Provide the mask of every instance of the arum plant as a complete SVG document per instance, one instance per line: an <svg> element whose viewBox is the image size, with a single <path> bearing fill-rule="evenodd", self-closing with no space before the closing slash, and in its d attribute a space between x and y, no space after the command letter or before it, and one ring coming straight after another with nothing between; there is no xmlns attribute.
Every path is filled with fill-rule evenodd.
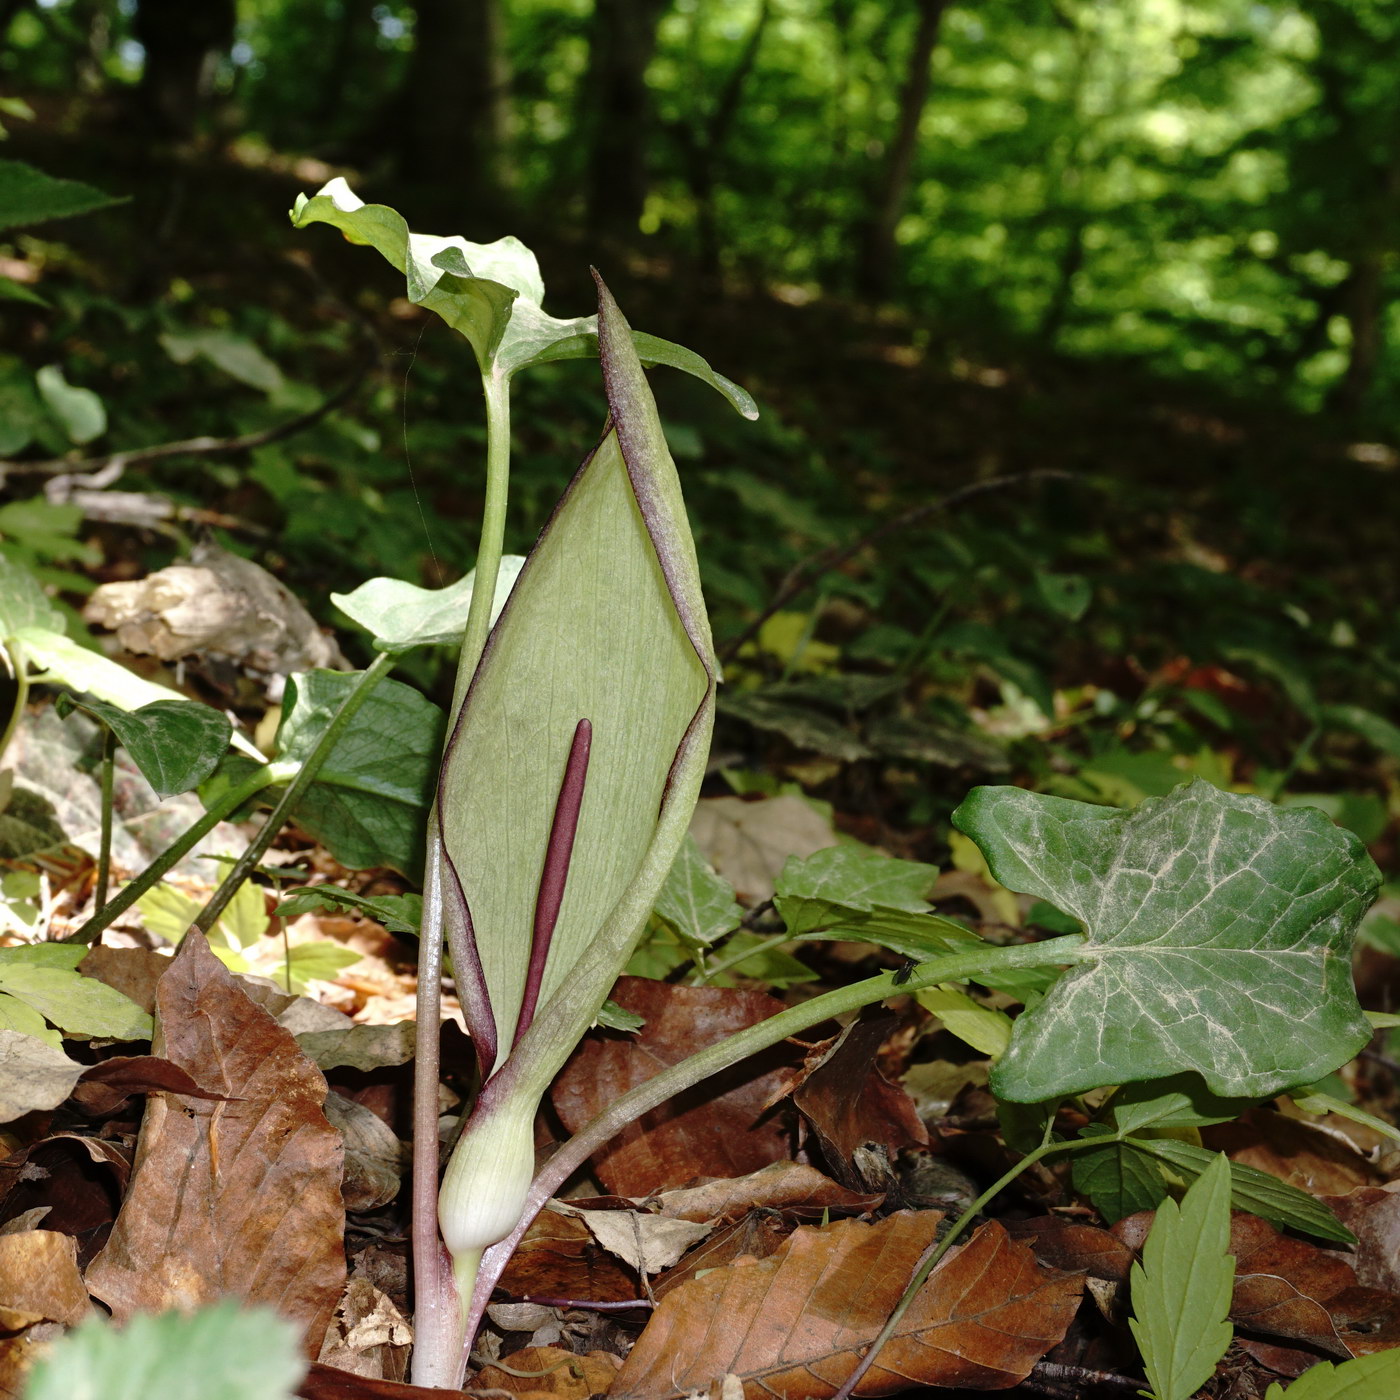
<svg viewBox="0 0 1400 1400"><path fill-rule="evenodd" d="M364 203L338 179L292 210L293 223L330 222L351 241L372 246L405 275L408 298L440 315L471 343L481 375L487 422L486 487L481 535L425 869L416 1070L414 1217L418 1384L455 1387L463 1374L475 1275L482 1252L516 1226L533 1174L532 1124L540 1096L597 1013L638 937L685 834L708 752L717 671L680 486L643 373L642 360L675 366L711 384L748 418L757 416L750 396L689 350L631 330L599 280L599 316L561 320L542 311L543 287L533 254L512 237L488 245L412 232L395 210ZM602 441L578 472L521 571L500 620L492 627L508 490L511 380L529 365L598 354L602 362L610 419ZM434 1222L436 1116L438 988L444 930L484 1084L443 1179ZM377 644L387 651L425 640L411 622Z"/></svg>

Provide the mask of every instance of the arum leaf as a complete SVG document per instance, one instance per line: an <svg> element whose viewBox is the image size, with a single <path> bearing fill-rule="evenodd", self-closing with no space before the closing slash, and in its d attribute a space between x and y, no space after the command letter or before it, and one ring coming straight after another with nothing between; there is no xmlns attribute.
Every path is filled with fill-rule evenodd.
<svg viewBox="0 0 1400 1400"><path fill-rule="evenodd" d="M323 221L341 230L349 241L372 246L406 277L408 299L438 314L471 342L483 374L494 370L509 375L529 365L574 358L591 358L600 352L597 317L556 319L543 311L544 288L535 254L511 236L483 246L458 237L446 238L411 232L402 216L386 206L364 204L341 178L336 178L311 199L300 194L290 215L296 228ZM632 333L637 352L645 362L670 365L696 376L722 393L746 418L758 417L752 397L731 381L715 373L700 355L656 337Z"/></svg>
<svg viewBox="0 0 1400 1400"><path fill-rule="evenodd" d="M1151 798L1129 813L1010 788L977 788L953 816L955 824L978 842L997 881L1045 899L1083 922L1086 934L1085 960L1063 975L1044 1000L1018 1018L1010 1048L992 1072L992 1088L1002 1098L1031 1103L1107 1084L1122 1084L1196 1070L1217 1096L1262 1098L1319 1079L1360 1050L1371 1034L1352 987L1350 956L1358 922L1379 887L1380 874L1357 838L1310 809L1283 811L1257 798L1227 794L1199 779L1165 797Z"/></svg>
<svg viewBox="0 0 1400 1400"><path fill-rule="evenodd" d="M129 712L158 701L184 700L176 691L146 680L99 653L82 645L58 631L41 626L22 628L12 638L20 643L36 674L31 678L40 683L62 685L80 693L85 692Z"/></svg>
<svg viewBox="0 0 1400 1400"><path fill-rule="evenodd" d="M1229 1161L1219 1153L1188 1191L1179 1206L1169 1198L1162 1202L1142 1250L1142 1260L1131 1269L1133 1312L1129 1325L1143 1355L1146 1371L1157 1400L1188 1400L1211 1378L1234 1333L1227 1318L1235 1270L1233 1257L1227 1253L1230 1232Z"/></svg>
<svg viewBox="0 0 1400 1400"><path fill-rule="evenodd" d="M372 634L377 650L398 651L429 644L460 644L471 600L475 574L474 569L457 582L440 589L425 589L390 577L371 579L348 594L331 594L331 600L339 609ZM491 617L493 626L525 561L522 556L506 555L501 559Z"/></svg>
<svg viewBox="0 0 1400 1400"><path fill-rule="evenodd" d="M98 699L72 702L108 726L158 795L164 797L192 790L212 774L228 746L232 728L228 717L208 706L186 700L159 700L129 712Z"/></svg>
<svg viewBox="0 0 1400 1400"><path fill-rule="evenodd" d="M924 1248L933 1242L939 1212L900 1212L872 1226L854 1220L798 1229L771 1257L719 1267L666 1293L609 1391L610 1400L673 1400L710 1389L715 1377L736 1375L746 1396L829 1397L840 1387L893 1309ZM1083 1290L1081 1278L1041 1269L1027 1245L1012 1241L998 1222L983 1226L932 1273L862 1384L862 1394L880 1395L918 1385L1002 1390L1025 1378L1038 1360L1064 1336Z"/></svg>
<svg viewBox="0 0 1400 1400"><path fill-rule="evenodd" d="M463 702L443 763L439 792L448 925L475 950L479 977L453 952L469 1025L487 1066L510 1047L533 1000L550 1012L534 1020L533 1040L550 1077L589 1024L634 945L677 853L697 796L713 720L715 662L680 485L625 321L600 282L604 372L612 425L571 483L522 570ZM581 804L553 934L534 932L551 836L571 785ZM577 783L581 724L592 726L585 778Z"/></svg>
<svg viewBox="0 0 1400 1400"><path fill-rule="evenodd" d="M388 865L415 877L422 868L422 830L441 742L442 712L412 688L388 678L379 682L341 735L295 812L296 822L309 834L325 844L338 861L352 869ZM276 739L279 759L301 762L308 755L356 682L354 673L313 671L288 678L282 721Z"/></svg>

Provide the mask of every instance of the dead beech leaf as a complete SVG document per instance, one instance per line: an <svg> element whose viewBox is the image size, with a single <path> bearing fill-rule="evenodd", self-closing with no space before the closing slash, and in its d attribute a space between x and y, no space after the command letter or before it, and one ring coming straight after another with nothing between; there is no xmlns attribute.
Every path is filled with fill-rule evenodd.
<svg viewBox="0 0 1400 1400"><path fill-rule="evenodd" d="M535 1219L510 1260L500 1280L500 1288L513 1298L564 1299L597 1302L622 1302L640 1297L640 1285L635 1275L599 1245L584 1221L575 1214L563 1214L547 1206Z"/></svg>
<svg viewBox="0 0 1400 1400"><path fill-rule="evenodd" d="M60 1049L51 1046L34 1036L8 1029L0 1029L0 1122L10 1122L34 1110L55 1108L67 1098L82 1072L83 1067L72 1060Z"/></svg>
<svg viewBox="0 0 1400 1400"><path fill-rule="evenodd" d="M710 864L744 898L756 904L773 897L775 880L790 856L807 857L838 842L830 822L799 796L786 795L750 801L739 797L703 798L698 804L689 830Z"/></svg>
<svg viewBox="0 0 1400 1400"><path fill-rule="evenodd" d="M642 1212L623 1210L580 1210L578 1214L602 1246L632 1268L647 1275L658 1273L674 1265L686 1250L712 1232L709 1225Z"/></svg>
<svg viewBox="0 0 1400 1400"><path fill-rule="evenodd" d="M877 1067L878 1051L899 1025L899 1017L879 1006L865 1009L812 1064L793 1093L794 1102L815 1131L827 1166L842 1184L853 1189L870 1186L855 1164L859 1150L869 1144L885 1148L890 1159L906 1146L928 1147L930 1138L907 1091L885 1079Z"/></svg>
<svg viewBox="0 0 1400 1400"><path fill-rule="evenodd" d="M70 1098L85 1112L97 1116L107 1116L133 1095L162 1091L215 1101L224 1100L227 1096L202 1087L184 1070L159 1056L116 1056L85 1069Z"/></svg>
<svg viewBox="0 0 1400 1400"><path fill-rule="evenodd" d="M796 1052L780 1044L696 1085L624 1128L592 1158L594 1174L609 1192L636 1198L704 1176L737 1177L790 1155L788 1135L780 1117L764 1112L786 1079L782 1066L792 1063ZM782 1010L782 1003L762 992L679 986L637 977L622 977L614 987L612 1001L646 1019L636 1036L596 1030L585 1038L553 1085L553 1103L566 1127L574 1133L623 1093L700 1049Z"/></svg>
<svg viewBox="0 0 1400 1400"><path fill-rule="evenodd" d="M781 1160L741 1177L714 1179L692 1187L662 1192L656 1201L661 1215L698 1222L736 1218L754 1208L820 1214L824 1211L866 1214L882 1202L882 1195L849 1191L807 1164Z"/></svg>
<svg viewBox="0 0 1400 1400"><path fill-rule="evenodd" d="M17 1151L0 1164L0 1218L8 1220L42 1209L44 1227L75 1238L79 1246L79 1262L84 1264L102 1241L119 1208L131 1168L131 1149L121 1142L70 1133L58 1133Z"/></svg>
<svg viewBox="0 0 1400 1400"><path fill-rule="evenodd" d="M1346 1257L1352 1264L1362 1284L1400 1293L1400 1180L1381 1186L1365 1186L1344 1195L1322 1197L1322 1203L1331 1209L1358 1237L1358 1243Z"/></svg>
<svg viewBox="0 0 1400 1400"><path fill-rule="evenodd" d="M551 1400L589 1400L590 1396L607 1392L617 1373L619 1359L607 1352L593 1351L585 1355L575 1354L556 1347L527 1347L506 1358L509 1371L498 1365L486 1365L473 1379L467 1394L485 1390L505 1391L520 1397L547 1397Z"/></svg>
<svg viewBox="0 0 1400 1400"><path fill-rule="evenodd" d="M296 1393L303 1400L444 1400L451 1392L359 1375L315 1361L310 1367L307 1375L298 1387Z"/></svg>
<svg viewBox="0 0 1400 1400"><path fill-rule="evenodd" d="M776 1213L764 1210L754 1210L733 1223L721 1226L653 1282L650 1298L658 1300L674 1289L706 1272L731 1265L745 1255L759 1260L772 1256L785 1243L793 1227Z"/></svg>
<svg viewBox="0 0 1400 1400"><path fill-rule="evenodd" d="M1377 1183L1377 1170L1353 1144L1310 1123L1263 1108L1253 1108L1236 1121L1202 1129L1202 1143L1212 1150L1226 1152L1232 1161L1259 1169L1310 1193L1320 1195L1343 1195L1357 1188Z"/></svg>
<svg viewBox="0 0 1400 1400"><path fill-rule="evenodd" d="M389 1297L368 1279L357 1275L350 1279L321 1349L319 1361L356 1375L399 1381L406 1375L409 1349L413 1339L412 1328Z"/></svg>
<svg viewBox="0 0 1400 1400"><path fill-rule="evenodd" d="M1064 1272L1085 1272L1092 1277L1115 1283L1127 1283L1134 1256L1133 1248L1108 1229L1082 1222L1048 1215L1007 1223L1012 1238L1027 1241L1041 1260Z"/></svg>
<svg viewBox="0 0 1400 1400"><path fill-rule="evenodd" d="M57 1322L71 1327L84 1319L92 1309L78 1266L76 1240L52 1230L35 1229L0 1237L0 1329L12 1333L39 1322Z"/></svg>
<svg viewBox="0 0 1400 1400"><path fill-rule="evenodd" d="M162 1092L149 1097L130 1187L108 1242L86 1273L90 1291L109 1305L118 1323L139 1311L189 1310L227 1295L268 1305L303 1328L308 1352L315 1356L345 1285L341 1138L324 1116L325 1080L291 1036L250 1000L239 983L212 954L202 933L187 935L157 990L154 1050L203 1085L229 1096L230 1102L215 1102Z"/></svg>
<svg viewBox="0 0 1400 1400"><path fill-rule="evenodd" d="M872 1226L851 1220L800 1229L768 1260L738 1262L678 1287L662 1301L609 1392L611 1400L672 1400L708 1389L728 1373L739 1376L748 1400L818 1400L833 1393L849 1375L899 1299L922 1252L932 1240L941 1215L931 1212L900 1212ZM1002 1390L1024 1379L1038 1360L1063 1338L1080 1300L1082 1279L1042 1269L1028 1247L1012 1240L998 1222L986 1224L935 1269L856 1392L861 1395L882 1395L920 1385Z"/></svg>
<svg viewBox="0 0 1400 1400"><path fill-rule="evenodd" d="M170 965L170 954L150 949L109 947L99 944L92 947L78 966L79 973L100 981L127 996L149 1014L153 1013L156 984Z"/></svg>
<svg viewBox="0 0 1400 1400"><path fill-rule="evenodd" d="M330 1090L323 1105L323 1112L345 1141L345 1161L341 1190L346 1210L360 1212L372 1211L392 1201L399 1191L406 1158L405 1148L386 1123L367 1107Z"/></svg>

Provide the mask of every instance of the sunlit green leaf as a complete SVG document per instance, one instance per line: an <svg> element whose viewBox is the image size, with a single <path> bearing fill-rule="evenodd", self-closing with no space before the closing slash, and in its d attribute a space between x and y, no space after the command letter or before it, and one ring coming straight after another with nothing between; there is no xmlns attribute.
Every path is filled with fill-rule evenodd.
<svg viewBox="0 0 1400 1400"><path fill-rule="evenodd" d="M1298 1400L1393 1400L1400 1391L1400 1349L1387 1349L1339 1363L1321 1361L1312 1366L1284 1390L1277 1382L1271 1383L1263 1400Z"/></svg>
<svg viewBox="0 0 1400 1400"><path fill-rule="evenodd" d="M364 913L384 926L387 931L417 936L422 922L422 897L416 894L369 896L330 885L322 885L297 890L289 894L273 911L280 917L290 920L306 913L327 910L337 912L345 910Z"/></svg>
<svg viewBox="0 0 1400 1400"><path fill-rule="evenodd" d="M174 331L162 333L159 337L161 345L176 364L185 365L200 356L235 380L267 393L274 393L283 386L284 379L280 368L251 341L230 331L219 329L200 329L189 331Z"/></svg>
<svg viewBox="0 0 1400 1400"><path fill-rule="evenodd" d="M425 589L403 581L385 577L371 579L348 594L331 594L331 601L344 613L373 635L375 647L384 651L399 651L420 645L461 643L476 575L474 569L456 583L440 589ZM493 626L525 561L523 556L507 555L501 558L491 617Z"/></svg>
<svg viewBox="0 0 1400 1400"><path fill-rule="evenodd" d="M775 885L775 906L793 936L849 921L852 913L869 914L877 907L923 913L928 910L927 898L939 873L935 866L895 859L861 846L846 844L823 849L806 858L789 857Z"/></svg>
<svg viewBox="0 0 1400 1400"><path fill-rule="evenodd" d="M152 1032L151 1017L128 997L105 984L82 975L54 959L43 957L41 947L0 949L0 990L22 1001L57 1027L76 1035L125 1040L148 1039ZM84 947L63 950L85 954Z"/></svg>
<svg viewBox="0 0 1400 1400"><path fill-rule="evenodd" d="M0 231L23 225L79 215L126 202L81 182L53 177L23 162L0 159Z"/></svg>
<svg viewBox="0 0 1400 1400"><path fill-rule="evenodd" d="M658 897L654 914L683 940L699 946L708 946L739 926L744 912L736 901L732 886L715 872L691 836L687 834Z"/></svg>
<svg viewBox="0 0 1400 1400"><path fill-rule="evenodd" d="M1167 797L1150 799L1128 813L1009 788L977 788L954 815L955 824L978 841L1000 883L1047 900L1084 923L1089 958L1064 974L1043 1002L1018 1018L1011 1047L993 1072L993 1088L1000 1095L1029 1103L1098 1086L1159 1078L1194 1069L1221 1097L1267 1097L1285 1088L1313 1082L1353 1056L1371 1035L1351 982L1350 954L1358 922L1379 887L1379 873L1358 840L1312 810L1283 811L1257 798L1227 794L1198 779Z"/></svg>
<svg viewBox="0 0 1400 1400"><path fill-rule="evenodd" d="M47 365L36 373L36 383L42 400L71 442L81 445L91 442L107 430L107 414L102 398L90 389L69 384L60 365Z"/></svg>

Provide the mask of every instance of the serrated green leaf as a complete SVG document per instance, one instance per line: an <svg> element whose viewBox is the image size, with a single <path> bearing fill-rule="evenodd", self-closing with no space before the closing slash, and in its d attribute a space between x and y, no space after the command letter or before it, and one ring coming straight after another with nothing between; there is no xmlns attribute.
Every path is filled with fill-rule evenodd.
<svg viewBox="0 0 1400 1400"><path fill-rule="evenodd" d="M423 866L423 831L442 745L443 713L413 688L388 678L379 682L340 737L294 813L297 824L328 848L337 861L353 870L385 865L417 878ZM289 677L276 742L279 758L299 762L306 758L358 679L355 673L314 671Z"/></svg>
<svg viewBox="0 0 1400 1400"><path fill-rule="evenodd" d="M228 747L232 728L228 717L208 706L187 700L164 700L152 702L130 712L103 701L90 699L72 702L108 726L158 795L165 797L192 790L211 775Z"/></svg>
<svg viewBox="0 0 1400 1400"><path fill-rule="evenodd" d="M715 872L692 837L687 833L657 900L654 914L682 940L696 946L707 947L740 926L743 915L731 885Z"/></svg>
<svg viewBox="0 0 1400 1400"><path fill-rule="evenodd" d="M1351 982L1350 954L1358 922L1379 886L1379 873L1359 841L1313 810L1283 811L1257 798L1227 794L1198 779L1166 797L1149 799L1129 813L1010 788L977 788L953 816L958 827L976 839L1001 884L1041 897L1083 921L1088 941L1083 962L1064 974L1043 1002L1018 1018L1010 1048L992 1074L997 1095L1026 1102L1195 1069L1220 1096L1261 1098L1319 1078L1354 1055L1371 1035Z"/></svg>
<svg viewBox="0 0 1400 1400"><path fill-rule="evenodd" d="M126 202L124 198L111 196L87 184L52 176L22 162L3 159L0 163L0 232L23 225L79 215Z"/></svg>
<svg viewBox="0 0 1400 1400"><path fill-rule="evenodd" d="M535 255L518 240L510 236L486 245L410 232L405 219L390 207L363 203L339 177L310 198L300 194L290 215L296 228L323 221L341 230L349 241L373 247L406 277L407 299L435 312L467 338L484 373L494 370L508 376L529 365L598 355L598 317L556 319L543 311L544 287ZM629 331L638 354L645 361L673 366L699 378L723 394L744 417L757 418L757 409L747 392L713 370L700 355L658 338Z"/></svg>
<svg viewBox="0 0 1400 1400"><path fill-rule="evenodd" d="M1216 1155L1203 1148L1171 1138L1114 1138L1100 1125L1094 1125L1096 1133L1086 1129L1083 1136L1105 1136L1103 1148L1075 1153L1074 1184L1111 1223L1137 1210L1154 1208L1168 1191L1164 1167L1174 1181L1193 1182ZM1356 1237L1318 1199L1268 1174L1238 1163L1231 1163L1232 1208L1254 1214L1281 1229L1293 1229L1319 1239L1351 1245Z"/></svg>
<svg viewBox="0 0 1400 1400"><path fill-rule="evenodd" d="M106 431L107 415L102 399L90 389L69 384L60 365L48 365L36 372L36 384L42 401L72 443L82 445L93 441Z"/></svg>
<svg viewBox="0 0 1400 1400"><path fill-rule="evenodd" d="M1400 1128L1365 1111L1352 1104L1321 1091L1291 1095L1295 1104L1306 1112L1317 1115L1335 1114L1365 1126L1382 1135L1400 1142Z"/></svg>
<svg viewBox="0 0 1400 1400"><path fill-rule="evenodd" d="M297 890L288 895L275 909L274 913L285 920L321 910L364 912L381 924L389 932L418 936L422 920L422 896L415 894L396 896L368 896L329 885L323 885Z"/></svg>
<svg viewBox="0 0 1400 1400"><path fill-rule="evenodd" d="M1142 1248L1141 1262L1131 1266L1133 1314L1129 1324L1140 1351L1156 1400L1189 1400L1212 1375L1234 1336L1228 1316L1235 1270L1233 1257L1228 1252L1230 1229L1230 1175L1228 1159L1218 1153L1179 1203L1164 1199Z"/></svg>
<svg viewBox="0 0 1400 1400"><path fill-rule="evenodd" d="M151 1017L128 997L105 984L64 968L39 962L0 961L0 990L24 1002L50 1022L71 1034L121 1040L149 1039L152 1033Z"/></svg>
<svg viewBox="0 0 1400 1400"><path fill-rule="evenodd" d="M980 1004L965 992L950 986L923 988L915 996L923 1008L938 1017L948 1031L981 1053L995 1059L1004 1053L1009 1043L1013 1022L1004 1012Z"/></svg>
<svg viewBox="0 0 1400 1400"><path fill-rule="evenodd" d="M456 583L440 589L425 589L403 581L385 577L371 579L348 594L331 594L331 601L345 614L372 634L377 650L396 652L420 645L461 644L476 575L474 569ZM501 558L490 622L494 625L524 562L524 556L506 555Z"/></svg>
<svg viewBox="0 0 1400 1400"><path fill-rule="evenodd" d="M0 1029L16 1032L35 1037L47 1045L61 1050L63 1039L59 1032L51 1028L42 1016L25 1002L7 993L0 993Z"/></svg>
<svg viewBox="0 0 1400 1400"><path fill-rule="evenodd" d="M1394 1400L1400 1393L1400 1349L1387 1349L1341 1363L1319 1362L1290 1384L1285 1392L1277 1382L1271 1384L1265 1396L1267 1400L1300 1400Z"/></svg>
<svg viewBox="0 0 1400 1400"><path fill-rule="evenodd" d="M292 945L287 958L278 964L274 978L287 991L298 994L305 993L310 980L333 982L341 971L361 961L361 954L338 943L323 940Z"/></svg>
<svg viewBox="0 0 1400 1400"><path fill-rule="evenodd" d="M920 913L928 911L927 897L939 873L935 866L891 858L865 847L847 844L822 849L807 858L789 857L775 885L775 906L793 936L846 922L852 913L869 914L877 907Z"/></svg>
<svg viewBox="0 0 1400 1400"><path fill-rule="evenodd" d="M102 1317L92 1317L52 1345L46 1357L36 1363L25 1394L27 1400L216 1400L290 1400L307 1369L296 1327L266 1308L243 1308L236 1300L228 1300L191 1314L136 1314L120 1330Z"/></svg>

